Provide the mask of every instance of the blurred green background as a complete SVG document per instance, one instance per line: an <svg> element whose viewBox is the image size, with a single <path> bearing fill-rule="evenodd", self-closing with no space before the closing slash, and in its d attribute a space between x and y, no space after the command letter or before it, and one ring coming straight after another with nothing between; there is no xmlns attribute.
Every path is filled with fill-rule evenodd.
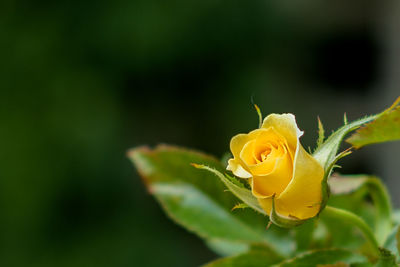
<svg viewBox="0 0 400 267"><path fill-rule="evenodd" d="M162 142L195 148L220 157L229 149L229 140L234 135L257 127L258 118L251 104L252 96L265 115L272 112L295 112L300 129L305 130L302 145L314 147L318 115L329 131L341 125L344 111L350 119L381 110L390 104L399 93L399 4L394 1L203 1L118 0L114 1L4 1L0 4L0 143L1 147L0 158L0 266L197 266L217 257L199 239L170 221L144 187L125 154L129 148L145 144L152 146ZM385 145L378 148L368 148L343 161L343 172L367 172L384 176L395 194L397 160L389 156L399 151L398 146Z"/></svg>

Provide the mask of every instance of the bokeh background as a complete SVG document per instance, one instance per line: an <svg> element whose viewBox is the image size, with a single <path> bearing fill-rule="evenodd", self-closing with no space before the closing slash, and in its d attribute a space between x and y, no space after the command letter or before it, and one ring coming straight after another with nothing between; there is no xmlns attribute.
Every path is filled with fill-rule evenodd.
<svg viewBox="0 0 400 267"><path fill-rule="evenodd" d="M182 229L167 218L153 198L148 194L126 156L128 148L146 144L152 146L162 142L195 148L220 157L227 151L230 137L257 127L258 119L251 103L251 96L265 114L273 112L291 112L296 114L299 126L306 132L301 143L314 148L318 115L329 132L342 124L344 111L350 120L379 111L391 104L400 93L400 5L398 1L359 0L349 1L208 1L159 0L71 1L20 1L4 0L0 5L0 212L0 266L171 266L178 267L197 266L217 257L199 239ZM363 149L342 161L344 173L374 173L383 177L390 187L395 203L399 206L399 144L393 143Z"/></svg>

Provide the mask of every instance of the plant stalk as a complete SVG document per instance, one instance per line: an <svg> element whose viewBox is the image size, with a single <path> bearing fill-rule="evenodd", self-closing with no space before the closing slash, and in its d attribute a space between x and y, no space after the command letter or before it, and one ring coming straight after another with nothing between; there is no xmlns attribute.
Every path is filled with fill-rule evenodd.
<svg viewBox="0 0 400 267"><path fill-rule="evenodd" d="M378 244L382 246L392 229L392 208L390 198L386 188L379 179L375 178L370 178L367 182L367 186L369 191L371 195L375 206L377 210L375 228L375 235L377 239Z"/></svg>
<svg viewBox="0 0 400 267"><path fill-rule="evenodd" d="M347 223L351 224L357 227L362 232L366 239L370 244L373 250L376 257L379 257L380 253L379 246L377 241L371 228L367 225L365 221L355 214L349 211L329 206L326 206L323 212L324 215L340 219L344 222Z"/></svg>

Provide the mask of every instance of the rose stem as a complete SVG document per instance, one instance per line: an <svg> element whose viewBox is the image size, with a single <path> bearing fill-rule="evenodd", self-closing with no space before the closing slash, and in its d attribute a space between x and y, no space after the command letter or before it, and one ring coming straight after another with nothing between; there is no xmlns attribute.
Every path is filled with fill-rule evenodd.
<svg viewBox="0 0 400 267"><path fill-rule="evenodd" d="M366 238L372 246L377 257L378 255L379 257L380 252L378 243L371 229L365 222L365 221L355 214L349 211L329 206L326 206L323 212L325 215L341 219L344 222L346 222L354 225L360 229Z"/></svg>
<svg viewBox="0 0 400 267"><path fill-rule="evenodd" d="M383 245L384 242L391 231L392 227L392 208L390 198L386 188L380 181L379 179L375 178L371 178L367 180L367 185L377 210L376 219L377 219L375 229L375 235L379 244L379 245Z"/></svg>

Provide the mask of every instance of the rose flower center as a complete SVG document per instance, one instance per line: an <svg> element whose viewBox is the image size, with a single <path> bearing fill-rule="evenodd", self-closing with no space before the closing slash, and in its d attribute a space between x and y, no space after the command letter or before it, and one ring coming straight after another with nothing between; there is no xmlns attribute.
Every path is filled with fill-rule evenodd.
<svg viewBox="0 0 400 267"><path fill-rule="evenodd" d="M258 147L254 147L253 154L254 163L257 164L268 161L269 160L273 160L277 158L279 158L283 156L285 152L284 145L280 144L270 143L268 143Z"/></svg>

